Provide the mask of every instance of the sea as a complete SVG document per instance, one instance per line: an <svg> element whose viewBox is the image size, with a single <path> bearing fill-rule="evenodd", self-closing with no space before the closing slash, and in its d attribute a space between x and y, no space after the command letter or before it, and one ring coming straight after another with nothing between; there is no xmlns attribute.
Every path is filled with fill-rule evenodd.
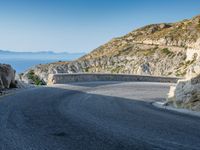
<svg viewBox="0 0 200 150"><path fill-rule="evenodd" d="M59 61L57 60L52 60L46 59L48 60L41 59L43 60L39 59L33 59L35 60L26 59L11 59L13 60L5 59L7 60L3 59L4 60L0 59L1 64L2 63L9 64L15 69L17 73L21 73L34 66L40 64L45 64ZM70 60L65 60L68 61Z"/></svg>
<svg viewBox="0 0 200 150"><path fill-rule="evenodd" d="M43 54L39 56L41 57L34 57L30 55L21 55L19 58L19 55L8 55L10 54L2 55L0 53L0 64L10 64L16 71L16 73L21 73L32 67L36 65L42 64L53 63L51 62L66 61L71 61L78 58L82 56L84 54L80 54L66 55L66 56L55 54L57 55L50 54L52 55Z"/></svg>

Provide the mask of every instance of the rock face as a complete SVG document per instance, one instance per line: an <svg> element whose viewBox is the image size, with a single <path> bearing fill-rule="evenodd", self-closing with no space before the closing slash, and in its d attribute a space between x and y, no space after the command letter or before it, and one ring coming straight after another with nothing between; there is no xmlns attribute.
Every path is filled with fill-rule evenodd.
<svg viewBox="0 0 200 150"><path fill-rule="evenodd" d="M4 64L0 64L0 90L12 87L15 87L16 86L15 79L15 71L10 65Z"/></svg>
<svg viewBox="0 0 200 150"><path fill-rule="evenodd" d="M70 66L68 62L56 62L58 63L46 64L42 65L38 65L32 68L31 68L25 72L21 75L21 80L26 83L29 84L33 84L34 82L30 76L31 73L33 72L35 76L37 76L42 82L47 83L48 77L49 74L66 73L78 72L78 70L73 70L73 68L70 68Z"/></svg>
<svg viewBox="0 0 200 150"><path fill-rule="evenodd" d="M171 87L168 98L168 103L170 103L174 105L175 107L186 108L188 109L200 111L200 75L197 76L191 79L179 80L178 83L175 87L173 86Z"/></svg>
<svg viewBox="0 0 200 150"><path fill-rule="evenodd" d="M94 50L90 53L84 56L77 60L70 62L55 63L43 65L39 65L30 69L24 74L22 78L28 82L30 82L27 76L28 72L31 70L42 80L47 83L48 75L54 73L79 73L86 72L93 73L91 72L106 73L123 73L141 75L173 76L184 77L189 71L189 69L192 70L192 65L199 62L200 54L200 15L189 20L184 20L180 22L167 24L166 23L149 25L139 29L133 31L122 37L112 39L112 40Z"/></svg>
<svg viewBox="0 0 200 150"><path fill-rule="evenodd" d="M173 104L173 106L177 107L186 108L188 109L200 111L200 58L196 59L195 57L195 61L193 58L194 63L193 63L188 67L186 75L186 79L182 80L179 80L176 86L172 86L168 95L168 103Z"/></svg>

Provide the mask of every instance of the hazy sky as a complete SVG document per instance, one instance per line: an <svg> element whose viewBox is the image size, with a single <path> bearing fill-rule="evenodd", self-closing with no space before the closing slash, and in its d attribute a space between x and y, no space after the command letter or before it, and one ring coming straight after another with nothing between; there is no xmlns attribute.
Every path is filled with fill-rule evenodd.
<svg viewBox="0 0 200 150"><path fill-rule="evenodd" d="M11 0L0 0L0 49L20 51L44 51L49 50L59 52L59 51L74 52L88 52L111 39L114 37L120 36L129 32L136 28L152 23L169 22L179 21L186 18L190 18L199 14L200 14L200 0Z"/></svg>

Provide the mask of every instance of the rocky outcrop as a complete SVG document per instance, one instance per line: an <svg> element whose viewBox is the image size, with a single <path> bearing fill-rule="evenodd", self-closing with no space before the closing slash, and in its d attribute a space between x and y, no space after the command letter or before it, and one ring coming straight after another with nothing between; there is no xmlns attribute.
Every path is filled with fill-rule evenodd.
<svg viewBox="0 0 200 150"><path fill-rule="evenodd" d="M198 59L193 59L194 63L193 63L189 66L187 70L186 79L182 80L179 80L176 86L174 86L170 87L170 91L168 95L168 99L167 103L179 108L185 108L193 110L200 111L200 58Z"/></svg>
<svg viewBox="0 0 200 150"><path fill-rule="evenodd" d="M169 93L168 100L168 104L172 104L174 106L178 108L185 108L193 110L200 111L200 75L197 76L191 79L179 80L176 86L172 86Z"/></svg>
<svg viewBox="0 0 200 150"><path fill-rule="evenodd" d="M73 67L75 66L70 67L69 63L67 62L60 62L56 63L42 65L38 65L32 68L31 68L23 73L22 75L21 73L21 77L20 77L22 81L28 84L34 84L34 82L31 76L31 74L35 74L33 75L35 76L45 84L46 82L47 84L48 76L49 74L66 73L78 72L78 70L74 70Z"/></svg>
<svg viewBox="0 0 200 150"><path fill-rule="evenodd" d="M115 38L103 45L94 50L90 53L84 56L77 60L70 62L65 62L42 65L36 66L25 72L22 78L28 82L32 82L28 77L30 70L34 72L35 76L36 74L40 80L47 82L48 76L49 74L64 73L79 73L86 72L91 73L95 72L100 73L120 73L142 75L170 76L184 77L193 65L198 62L200 55L200 15L189 20L184 20L180 22L167 24L166 23L149 25L144 27L133 31L124 36L117 38Z"/></svg>
<svg viewBox="0 0 200 150"><path fill-rule="evenodd" d="M0 90L13 87L16 87L15 76L15 71L10 65L4 64L0 64Z"/></svg>

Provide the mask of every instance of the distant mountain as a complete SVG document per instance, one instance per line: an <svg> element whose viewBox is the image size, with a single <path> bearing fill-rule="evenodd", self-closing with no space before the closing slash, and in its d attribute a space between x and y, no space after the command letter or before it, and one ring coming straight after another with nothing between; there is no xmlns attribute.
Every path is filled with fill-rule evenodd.
<svg viewBox="0 0 200 150"><path fill-rule="evenodd" d="M51 51L46 51L30 52L18 52L6 50L0 50L0 60L3 59L45 59L63 60L67 61L68 60L70 61L78 58L84 55L86 53L75 53L59 52L58 53Z"/></svg>
<svg viewBox="0 0 200 150"><path fill-rule="evenodd" d="M39 54L43 54L58 55L62 54L67 55L83 55L86 53L75 53L61 52L46 51L31 52L20 52L5 50L0 50L0 54L31 54L35 55Z"/></svg>

